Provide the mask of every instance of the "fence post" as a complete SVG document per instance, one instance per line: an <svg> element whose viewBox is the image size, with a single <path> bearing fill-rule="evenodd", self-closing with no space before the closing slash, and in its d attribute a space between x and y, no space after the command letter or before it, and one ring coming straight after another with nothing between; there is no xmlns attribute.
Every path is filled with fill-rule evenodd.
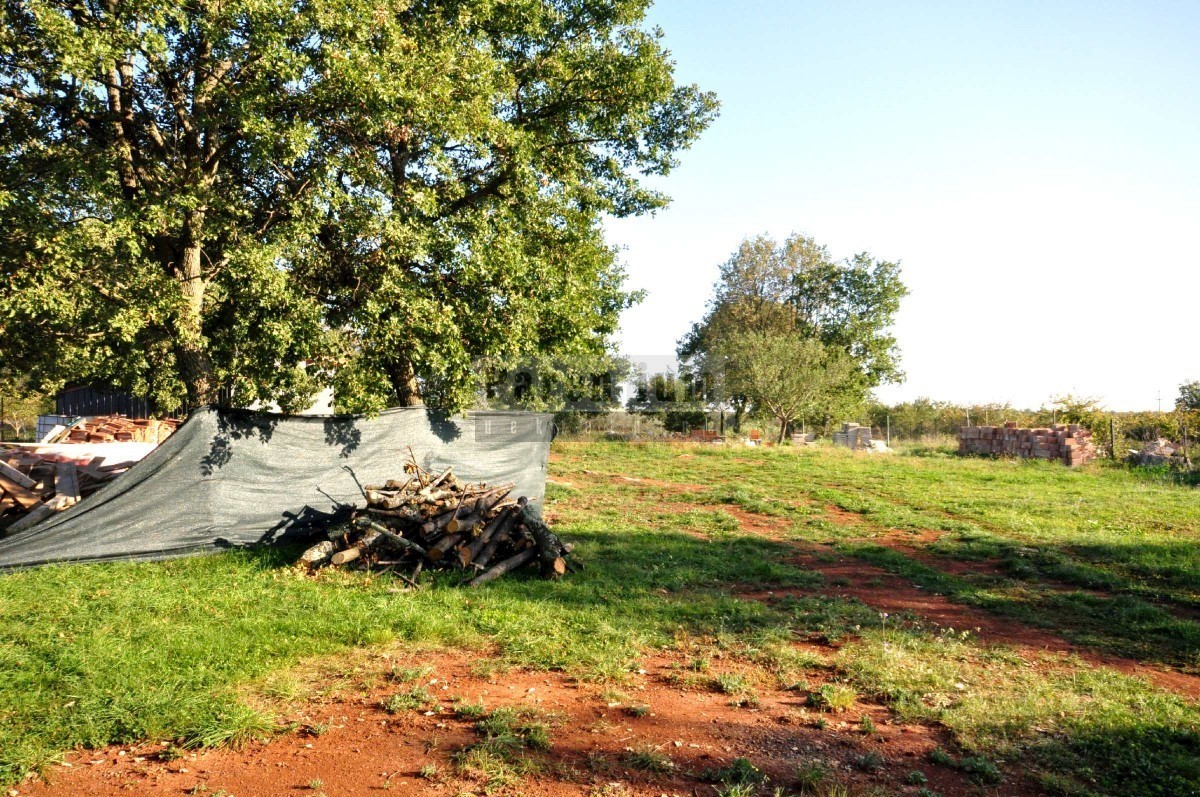
<svg viewBox="0 0 1200 797"><path fill-rule="evenodd" d="M892 440L890 420L890 414L886 415L887 433L887 446L890 448L892 444Z"/></svg>
<svg viewBox="0 0 1200 797"><path fill-rule="evenodd" d="M1115 419L1110 415L1110 459L1116 461L1116 455L1115 446L1116 442L1115 431Z"/></svg>

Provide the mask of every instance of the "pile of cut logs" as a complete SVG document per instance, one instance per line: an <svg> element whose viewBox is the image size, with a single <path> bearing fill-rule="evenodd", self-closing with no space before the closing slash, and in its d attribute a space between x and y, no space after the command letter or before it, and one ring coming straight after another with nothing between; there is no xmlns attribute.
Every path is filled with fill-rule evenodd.
<svg viewBox="0 0 1200 797"><path fill-rule="evenodd" d="M62 455L32 453L19 448L7 449L0 448L0 536L22 530L74 505L129 468L133 462L106 464L103 457L90 458L85 462Z"/></svg>
<svg viewBox="0 0 1200 797"><path fill-rule="evenodd" d="M450 570L462 572L470 586L479 586L535 562L544 578L557 578L582 566L568 560L571 550L533 513L525 497L511 498L512 484L493 486L459 481L450 467L437 474L424 470L413 460L405 464L403 479L363 488L366 507L354 509L350 523L329 529L326 538L304 552L297 565L307 570L344 566L391 572L415 589L423 568Z"/></svg>

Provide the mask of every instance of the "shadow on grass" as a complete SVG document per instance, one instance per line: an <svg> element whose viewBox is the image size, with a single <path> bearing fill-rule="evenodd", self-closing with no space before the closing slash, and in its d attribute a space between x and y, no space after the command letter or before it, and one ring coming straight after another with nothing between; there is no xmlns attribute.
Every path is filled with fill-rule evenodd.
<svg viewBox="0 0 1200 797"><path fill-rule="evenodd" d="M837 546L840 551L871 563L958 602L979 607L1033 626L1054 630L1070 640L1106 652L1195 671L1200 663L1200 624L1130 595L1098 595L1086 592L1065 592L1039 587L1036 583L998 584L994 578L973 578L950 575L888 548L876 545L855 543Z"/></svg>
<svg viewBox="0 0 1200 797"><path fill-rule="evenodd" d="M1052 793L1120 795L1124 797L1159 797L1200 793L1200 735L1194 730L1158 723L1141 721L1118 727L1079 729L1054 737L1037 739L1027 748L1028 754L1042 763L1045 770L1042 780Z"/></svg>

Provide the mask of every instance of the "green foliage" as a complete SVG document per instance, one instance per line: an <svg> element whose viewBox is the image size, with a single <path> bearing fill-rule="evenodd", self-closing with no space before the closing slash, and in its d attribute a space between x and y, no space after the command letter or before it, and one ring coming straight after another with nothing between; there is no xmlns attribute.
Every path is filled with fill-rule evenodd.
<svg viewBox="0 0 1200 797"><path fill-rule="evenodd" d="M494 710L478 721L476 727L485 737L484 746L493 752L500 754L522 748L545 750L550 748L549 727L543 716L535 709L524 707L514 708L508 707Z"/></svg>
<svg viewBox="0 0 1200 797"><path fill-rule="evenodd" d="M822 760L814 759L800 764L796 771L796 784L803 794L818 787L824 781L828 778L830 773L829 768Z"/></svg>
<svg viewBox="0 0 1200 797"><path fill-rule="evenodd" d="M1003 779L1002 774L996 764L985 758L978 756L969 756L962 759L960 767L979 783L993 785L1000 783Z"/></svg>
<svg viewBox="0 0 1200 797"><path fill-rule="evenodd" d="M645 26L643 0L392 3L255 0L180 5L161 0L83 8L53 0L15 0L0 11L0 252L0 356L48 391L68 380L105 382L169 407L209 402L221 387L233 388L236 403L275 400L286 408L300 405L323 384L333 384L343 410L374 410L400 399L461 407L475 399L477 360L509 364L538 353L565 360L601 356L619 314L632 300L614 251L602 240L601 218L645 213L664 206L666 197L642 185L641 175L665 175L715 115L715 99L694 87L677 85L660 33Z"/></svg>
<svg viewBox="0 0 1200 797"><path fill-rule="evenodd" d="M641 745L626 752L623 759L626 764L636 769L648 772L661 773L669 772L675 766L670 757L662 753L659 748L652 745Z"/></svg>
<svg viewBox="0 0 1200 797"><path fill-rule="evenodd" d="M845 352L854 362L863 390L903 379L896 340L889 332L902 298L908 293L900 279L899 264L875 260L865 253L836 262L825 247L810 237L794 234L781 243L765 235L746 239L722 267L708 313L680 343L679 356L694 363L697 370L719 375L719 364L703 362L728 340L740 332L779 333L794 332ZM740 395L736 385L725 386L727 398Z"/></svg>
<svg viewBox="0 0 1200 797"><path fill-rule="evenodd" d="M694 382L690 373L677 374L670 372L649 374L637 373L633 380L633 389L626 403L626 410L659 419L666 431L680 433L699 428L705 428L708 420L707 410L711 396L705 394L704 385Z"/></svg>
<svg viewBox="0 0 1200 797"><path fill-rule="evenodd" d="M852 411L864 398L860 376L852 359L842 350L796 331L776 332L747 331L734 334L722 341L716 351L723 364L729 388L735 393L746 396L761 410L769 414L779 424L778 441L783 441L788 424L795 420L824 423L829 418Z"/></svg>
<svg viewBox="0 0 1200 797"><path fill-rule="evenodd" d="M704 772L704 778L709 781L719 783L729 788L738 788L745 791L739 793L754 794L755 788L767 782L767 776L747 758L741 757L735 759L728 765L720 769ZM732 791L724 791L723 794L730 795Z"/></svg>
<svg viewBox="0 0 1200 797"><path fill-rule="evenodd" d="M54 412L55 405L53 397L33 390L28 380L13 373L8 369L0 367L0 396L3 400L3 415L0 419L0 432L5 440L32 440L36 432L37 416Z"/></svg>
<svg viewBox="0 0 1200 797"><path fill-rule="evenodd" d="M409 711L424 710L441 710L437 705L434 697L425 686L415 686L406 690L392 694L383 701L382 707L390 714L396 714Z"/></svg>
<svg viewBox="0 0 1200 797"><path fill-rule="evenodd" d="M857 694L853 688L844 684L832 683L827 683L822 685L816 690L809 694L808 703L819 710L840 713L852 708L857 698Z"/></svg>

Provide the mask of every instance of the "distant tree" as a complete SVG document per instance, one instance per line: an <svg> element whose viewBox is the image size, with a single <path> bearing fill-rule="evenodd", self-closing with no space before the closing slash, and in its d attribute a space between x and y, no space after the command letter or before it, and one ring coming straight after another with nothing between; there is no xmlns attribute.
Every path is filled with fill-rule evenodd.
<svg viewBox="0 0 1200 797"><path fill-rule="evenodd" d="M708 312L679 343L679 355L686 359L709 352L723 339L745 330L778 331L796 330L821 342L844 349L855 360L867 389L903 379L896 340L889 332L902 298L908 293L900 278L899 265L860 253L847 260L835 261L826 248L810 237L794 234L781 244L764 234L744 241L721 269Z"/></svg>
<svg viewBox="0 0 1200 797"><path fill-rule="evenodd" d="M842 349L821 342L796 331L782 332L745 331L726 339L718 353L728 364L731 389L750 398L759 411L769 415L779 424L778 441L783 441L789 423L794 421L821 422L838 413L859 406L865 397L859 372L853 359Z"/></svg>
<svg viewBox="0 0 1200 797"><path fill-rule="evenodd" d="M1176 402L1176 413L1179 417L1180 430L1184 432L1188 439L1189 446L1200 439L1200 381L1190 381L1180 385L1180 394Z"/></svg>
<svg viewBox="0 0 1200 797"><path fill-rule="evenodd" d="M1193 412L1200 412L1200 381L1190 381L1179 386L1180 394L1176 401L1176 408L1182 411Z"/></svg>
<svg viewBox="0 0 1200 797"><path fill-rule="evenodd" d="M632 392L626 403L627 411L658 419L666 431L680 433L699 428L704 428L707 421L707 401L701 385L694 383L688 374L677 374L673 372L637 373L632 380Z"/></svg>
<svg viewBox="0 0 1200 797"><path fill-rule="evenodd" d="M24 376L0 367L0 402L3 406L3 415L0 419L0 430L4 430L5 439L25 438L30 436L39 415L51 413L54 409L54 397L33 390Z"/></svg>
<svg viewBox="0 0 1200 797"><path fill-rule="evenodd" d="M12 0L0 6L0 358L50 389L67 380L100 381L148 398L161 408L206 404L229 386L240 404L264 399L299 407L323 384L333 383L344 410L374 410L391 403L463 406L474 398L476 359L512 360L547 353L567 358L599 356L630 300L615 251L603 241L602 218L650 213L667 202L641 178L666 173L716 114L713 96L677 83L659 32L645 25L645 0L568 0L497 3L481 0L354 0L101 3L90 0Z"/></svg>

